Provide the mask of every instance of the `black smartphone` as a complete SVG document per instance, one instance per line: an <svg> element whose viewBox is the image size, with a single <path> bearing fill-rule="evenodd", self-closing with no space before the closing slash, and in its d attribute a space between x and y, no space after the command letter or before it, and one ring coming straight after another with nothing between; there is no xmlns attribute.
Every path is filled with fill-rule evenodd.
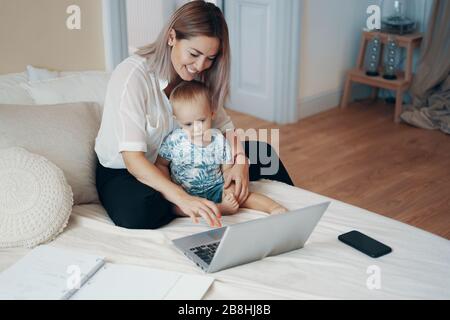
<svg viewBox="0 0 450 320"><path fill-rule="evenodd" d="M392 252L392 248L358 231L354 230L347 233L338 236L338 239L344 243L374 258L380 257L389 253Z"/></svg>

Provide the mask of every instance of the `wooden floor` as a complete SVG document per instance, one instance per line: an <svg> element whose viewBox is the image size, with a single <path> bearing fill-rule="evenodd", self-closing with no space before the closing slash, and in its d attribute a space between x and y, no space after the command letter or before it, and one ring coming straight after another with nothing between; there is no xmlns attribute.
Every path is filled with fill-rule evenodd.
<svg viewBox="0 0 450 320"><path fill-rule="evenodd" d="M344 110L336 108L302 120L294 124L281 126L240 113L228 110L236 126L243 129L254 128L280 128L279 152L280 156L296 186L349 203L415 226L446 238L450 240L450 136L441 132L415 128L405 124L397 124L393 122L393 105L377 102L362 101L354 103Z"/></svg>

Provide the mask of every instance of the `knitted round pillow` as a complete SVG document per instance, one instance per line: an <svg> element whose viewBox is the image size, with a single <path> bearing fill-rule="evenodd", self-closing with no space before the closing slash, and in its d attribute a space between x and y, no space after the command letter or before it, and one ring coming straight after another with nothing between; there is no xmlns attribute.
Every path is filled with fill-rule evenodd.
<svg viewBox="0 0 450 320"><path fill-rule="evenodd" d="M33 247L37 245L54 239L66 226L72 209L73 197L71 188L66 181L62 170L44 157L30 152L20 147L14 147L0 150L0 248L15 247Z"/></svg>

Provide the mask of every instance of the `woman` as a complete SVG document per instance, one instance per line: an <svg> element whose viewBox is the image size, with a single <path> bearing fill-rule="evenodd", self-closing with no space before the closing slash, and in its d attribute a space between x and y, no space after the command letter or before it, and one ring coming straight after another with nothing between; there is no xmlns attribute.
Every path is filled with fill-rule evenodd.
<svg viewBox="0 0 450 320"><path fill-rule="evenodd" d="M213 225L220 226L221 215L214 203L205 199L188 195L182 188L171 181L154 165L163 138L174 129L175 125L168 97L175 86L182 80L189 81L196 79L205 83L211 90L217 114L213 126L224 132L235 128L223 108L229 89L230 52L227 26L222 13L215 5L200 0L187 3L176 11L155 42L142 48L119 64L113 72L107 89L101 126L96 140L95 149L99 160L96 173L96 182L99 198L113 222L118 226L135 229L155 229L167 224L179 215L193 217L200 216L207 221L213 221ZM237 141L236 134L226 135L232 145L234 166L225 177L226 186L234 182L236 197L240 203L245 200L248 194L249 180L268 178L293 184L280 161L278 174L271 176L262 176L260 170L262 166L259 162L249 165L246 156L254 146L246 142L244 147ZM274 151L268 148L273 161L279 161ZM259 142L258 148L265 146Z"/></svg>

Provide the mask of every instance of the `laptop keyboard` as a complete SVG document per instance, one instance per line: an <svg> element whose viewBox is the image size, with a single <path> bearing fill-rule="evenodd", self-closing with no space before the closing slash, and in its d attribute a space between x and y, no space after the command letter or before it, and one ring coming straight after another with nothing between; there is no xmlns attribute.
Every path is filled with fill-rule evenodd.
<svg viewBox="0 0 450 320"><path fill-rule="evenodd" d="M220 242L220 241L212 243L206 245L202 245L197 247L191 248L190 251L197 255L200 259L202 259L205 263L210 264L217 248Z"/></svg>

